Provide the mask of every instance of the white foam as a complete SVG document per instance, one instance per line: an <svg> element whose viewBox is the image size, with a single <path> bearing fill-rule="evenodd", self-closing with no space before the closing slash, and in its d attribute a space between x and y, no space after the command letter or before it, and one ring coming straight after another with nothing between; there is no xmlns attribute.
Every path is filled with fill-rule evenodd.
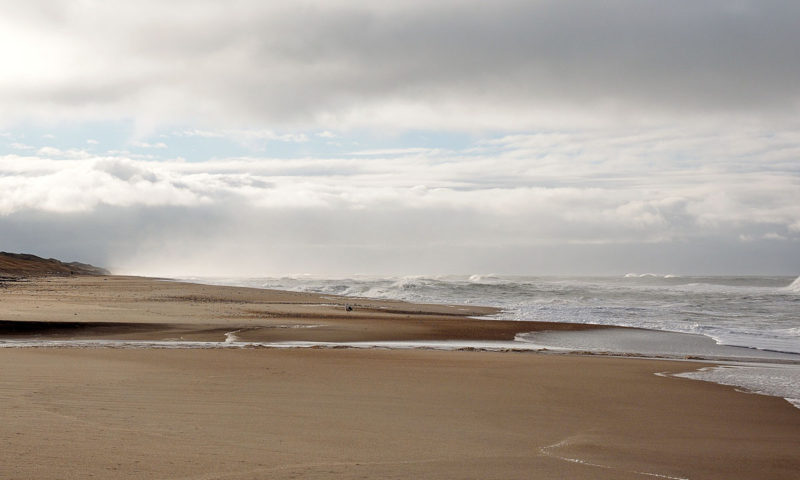
<svg viewBox="0 0 800 480"><path fill-rule="evenodd" d="M670 332L701 334L707 342L694 342L702 354L722 358L748 358L755 362L772 357L771 352L800 352L800 320L796 314L800 295L800 277L772 276L676 276L665 272L639 273L609 277L554 277L483 275L382 277L356 276L334 278L308 275L252 279L217 279L215 283L232 283L240 285L378 298L388 298L423 303L496 306L503 310L491 319L580 323L633 327ZM688 343L682 341L673 344L655 345L637 340L635 345L626 342L634 339L618 337L605 341L596 350L598 354L616 344L618 351L648 355L680 355ZM589 338L577 335L564 340L565 350L574 350L574 341ZM418 348L460 348L449 345L422 345ZM512 349L536 349L537 345L522 346L519 341ZM543 345L552 350L555 345L542 341ZM664 348L672 346L677 350L664 352ZM592 350L592 345L587 344L581 349ZM747 347L734 353L736 347Z"/></svg>
<svg viewBox="0 0 800 480"><path fill-rule="evenodd" d="M712 338L719 345L751 348L766 351L800 354L800 327L783 329L761 330L740 328L728 330L698 327L697 332Z"/></svg>
<svg viewBox="0 0 800 480"><path fill-rule="evenodd" d="M233 343L239 340L238 336L235 334L242 330L237 330L235 331L225 333L225 339L224 343L228 344Z"/></svg>
<svg viewBox="0 0 800 480"><path fill-rule="evenodd" d="M603 328L579 331L537 331L517 334L515 340L551 350L629 355L639 355L672 358L683 358L690 357L708 359L732 359L752 361L775 361L800 362L800 358L797 354L768 351L738 346L721 345L705 335L642 329Z"/></svg>
<svg viewBox="0 0 800 480"><path fill-rule="evenodd" d="M793 405L800 409L800 366L796 365L764 364L753 364L743 365L723 365L704 368L696 371L677 374L674 376L706 381L725 385L738 387L748 392L765 395L781 397L785 399Z"/></svg>
<svg viewBox="0 0 800 480"><path fill-rule="evenodd" d="M469 282L476 283L496 283L502 280L495 274L474 274L469 276Z"/></svg>
<svg viewBox="0 0 800 480"><path fill-rule="evenodd" d="M294 348L421 349L450 351L465 350L498 351L568 351L573 349L519 341L397 341L357 342L317 342L303 341L281 342L244 342L237 339L234 332L227 332L225 341L215 342L178 340L174 341L132 340L43 340L37 339L0 341L0 348L70 348L173 349L284 348L289 349ZM789 365L753 363L745 365L712 367L692 372L677 374L676 376L736 386L755 393L782 397L800 409L800 365Z"/></svg>
<svg viewBox="0 0 800 480"><path fill-rule="evenodd" d="M540 448L539 450L542 455L553 458L572 463L609 470L618 470L618 468L608 465L590 462L579 458L560 455L553 452L552 450L570 446L569 440L563 440L558 443ZM633 473L639 475L647 476L672 480L691 480L685 477L677 477L663 474L641 471L630 471L627 473Z"/></svg>
<svg viewBox="0 0 800 480"><path fill-rule="evenodd" d="M357 348L368 349L375 348L398 349L427 349L452 351L469 349L491 351L519 350L536 351L541 349L535 345L511 341L386 341L364 342L323 342L301 341L266 342L250 342L237 340L234 332L228 332L224 341L218 342L174 340L42 340L38 339L16 340L0 340L0 348L148 348L171 349L209 349L232 348Z"/></svg>

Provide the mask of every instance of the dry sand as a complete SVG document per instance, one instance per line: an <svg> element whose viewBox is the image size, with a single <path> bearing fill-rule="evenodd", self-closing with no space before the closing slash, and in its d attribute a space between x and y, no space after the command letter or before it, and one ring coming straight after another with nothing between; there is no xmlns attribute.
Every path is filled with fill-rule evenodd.
<svg viewBox="0 0 800 480"><path fill-rule="evenodd" d="M0 349L0 479L136 478L203 479L364 478L629 479L662 478L721 479L742 478L797 479L800 468L800 412L782 399L741 393L719 385L653 375L696 368L698 364L646 360L511 353L310 349L304 350L244 349L238 350ZM417 306L395 302L358 301L354 313L340 308L345 300L306 295L157 282L145 279L104 277L42 280L6 285L0 292L0 320L45 322L22 334L17 323L5 323L6 334L26 335L95 336L131 335L158 338L179 333L219 339L219 332L231 325L252 327L253 336L318 335L322 338L423 338L441 335L505 338L516 330L503 322L470 321L465 328L451 307ZM305 330L276 327L296 323L328 325ZM123 325L74 326L79 322L117 322ZM61 330L46 322L67 322Z"/></svg>

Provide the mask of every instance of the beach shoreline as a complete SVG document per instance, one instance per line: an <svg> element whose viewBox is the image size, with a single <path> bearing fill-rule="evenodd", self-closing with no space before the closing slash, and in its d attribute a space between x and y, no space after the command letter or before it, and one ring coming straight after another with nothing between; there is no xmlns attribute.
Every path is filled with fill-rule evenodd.
<svg viewBox="0 0 800 480"><path fill-rule="evenodd" d="M499 309L493 307L428 304L240 287L220 286L142 277L112 276L84 276L80 277L44 277L8 284L3 290L4 314L0 321L0 336L42 336L66 338L100 339L109 338L150 340L180 338L203 341L225 341L225 333L238 330L237 337L244 341L322 341L481 340L513 340L518 333L541 330L584 330L604 327L579 324L486 320L479 317L498 313Z"/></svg>
<svg viewBox="0 0 800 480"><path fill-rule="evenodd" d="M0 476L7 478L133 477L182 478L409 478L556 478L793 478L800 467L800 413L783 399L738 392L732 387L674 377L678 373L716 365L587 355L543 355L507 352L313 348L301 349L5 348L0 349L0 379L5 405L0 431L5 446ZM241 342L347 342L479 340L509 341L522 332L563 328L589 332L602 327L475 319L496 310L482 307L434 305L195 284L134 277L55 277L8 283L0 291L0 337L7 339L111 339L225 341L231 331Z"/></svg>

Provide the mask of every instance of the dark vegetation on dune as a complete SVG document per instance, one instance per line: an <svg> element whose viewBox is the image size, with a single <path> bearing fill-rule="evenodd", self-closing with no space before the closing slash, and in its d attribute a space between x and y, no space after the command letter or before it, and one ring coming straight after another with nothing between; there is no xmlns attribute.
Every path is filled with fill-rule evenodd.
<svg viewBox="0 0 800 480"><path fill-rule="evenodd" d="M23 277L44 276L96 275L107 275L111 273L104 269L87 264L78 262L72 262L66 263L52 258L46 259L30 254L23 254L0 252L0 280L15 280Z"/></svg>

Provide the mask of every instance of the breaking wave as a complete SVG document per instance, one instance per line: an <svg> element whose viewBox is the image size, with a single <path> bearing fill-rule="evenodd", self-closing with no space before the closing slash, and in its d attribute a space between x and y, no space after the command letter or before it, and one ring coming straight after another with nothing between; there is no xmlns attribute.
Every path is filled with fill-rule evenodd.
<svg viewBox="0 0 800 480"><path fill-rule="evenodd" d="M355 276L335 278L305 275L266 278L190 279L201 282L382 299L394 299L422 303L480 305L501 307L503 312L493 317L498 319L598 324L636 327L676 332L702 334L726 345L800 353L800 318L797 313L800 300L800 278L781 276L684 276L648 273L631 273L614 277L543 277L488 274L385 277Z"/></svg>
<svg viewBox="0 0 800 480"><path fill-rule="evenodd" d="M800 276L798 276L790 285L786 287L789 291L797 293L800 293Z"/></svg>

